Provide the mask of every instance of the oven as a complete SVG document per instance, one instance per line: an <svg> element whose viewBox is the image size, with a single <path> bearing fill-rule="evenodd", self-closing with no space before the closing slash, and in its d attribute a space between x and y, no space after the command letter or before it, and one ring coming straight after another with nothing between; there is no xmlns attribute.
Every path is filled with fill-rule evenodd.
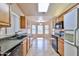
<svg viewBox="0 0 79 59"><path fill-rule="evenodd" d="M58 37L54 35L52 35L52 39L51 43L52 41L52 46L57 53L58 51Z"/></svg>
<svg viewBox="0 0 79 59"><path fill-rule="evenodd" d="M18 45L14 47L5 53L4 52L4 56L21 56L21 49L22 45L20 44L19 44Z"/></svg>

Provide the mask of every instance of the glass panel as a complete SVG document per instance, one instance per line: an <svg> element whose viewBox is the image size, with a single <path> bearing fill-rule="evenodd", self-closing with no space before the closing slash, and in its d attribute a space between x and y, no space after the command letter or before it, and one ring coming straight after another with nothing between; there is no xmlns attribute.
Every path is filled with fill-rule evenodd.
<svg viewBox="0 0 79 59"><path fill-rule="evenodd" d="M32 25L32 34L36 34L36 25Z"/></svg>
<svg viewBox="0 0 79 59"><path fill-rule="evenodd" d="M47 25L45 25L45 34L48 34L49 32L49 26Z"/></svg>
<svg viewBox="0 0 79 59"><path fill-rule="evenodd" d="M31 32L30 28L29 30L28 28L28 34L32 33Z"/></svg>
<svg viewBox="0 0 79 59"><path fill-rule="evenodd" d="M43 34L43 26L42 25L38 25L38 34Z"/></svg>

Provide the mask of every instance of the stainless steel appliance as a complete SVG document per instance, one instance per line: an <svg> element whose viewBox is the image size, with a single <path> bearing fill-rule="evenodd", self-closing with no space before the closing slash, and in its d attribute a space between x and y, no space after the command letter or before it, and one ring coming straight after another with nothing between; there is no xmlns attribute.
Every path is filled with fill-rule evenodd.
<svg viewBox="0 0 79 59"><path fill-rule="evenodd" d="M4 52L4 56L21 56L21 46L22 48L21 44L18 44L18 45L14 47L10 50L5 53Z"/></svg>
<svg viewBox="0 0 79 59"><path fill-rule="evenodd" d="M79 46L79 29L75 31L65 31L65 36L64 37L66 42L67 42L76 46Z"/></svg>
<svg viewBox="0 0 79 59"><path fill-rule="evenodd" d="M64 53L64 55L69 56L79 56L79 6L77 7L76 5L75 9L71 10L71 11L64 15L64 28L65 32L63 33L65 33L64 37L65 41L64 39L64 47L65 45L64 50L65 48Z"/></svg>
<svg viewBox="0 0 79 59"><path fill-rule="evenodd" d="M58 37L54 35L52 35L52 46L57 53L58 51Z"/></svg>
<svg viewBox="0 0 79 59"><path fill-rule="evenodd" d="M55 29L64 29L64 22L62 21L55 24Z"/></svg>
<svg viewBox="0 0 79 59"><path fill-rule="evenodd" d="M77 8L75 9L70 11L69 13L65 14L64 19L64 24L65 36L65 41L76 46L79 46L78 41L79 43L78 39L79 33L78 35L79 29L79 17L78 16L79 12L79 8Z"/></svg>
<svg viewBox="0 0 79 59"><path fill-rule="evenodd" d="M65 38L64 42L65 41L71 44L75 45L76 41L75 43L75 36L76 38L75 33L74 31L65 31L64 38Z"/></svg>
<svg viewBox="0 0 79 59"><path fill-rule="evenodd" d="M79 8L76 8L72 10L71 11L64 15L64 29L67 30L75 30L79 28Z"/></svg>

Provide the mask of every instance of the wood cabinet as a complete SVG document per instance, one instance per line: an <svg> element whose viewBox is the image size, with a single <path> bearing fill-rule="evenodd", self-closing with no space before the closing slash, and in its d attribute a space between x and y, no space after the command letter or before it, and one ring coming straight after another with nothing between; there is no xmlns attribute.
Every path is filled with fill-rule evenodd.
<svg viewBox="0 0 79 59"><path fill-rule="evenodd" d="M8 4L4 3L0 3L0 27L5 27L8 26L6 27L10 26L10 6Z"/></svg>
<svg viewBox="0 0 79 59"><path fill-rule="evenodd" d="M27 44L29 44L28 39L27 37L26 40L26 54L27 54L29 49L29 45Z"/></svg>
<svg viewBox="0 0 79 59"><path fill-rule="evenodd" d="M25 17L26 16L20 16L20 27L21 29L25 29L27 25L27 21Z"/></svg>
<svg viewBox="0 0 79 59"><path fill-rule="evenodd" d="M59 22L64 21L64 15L63 15L59 17L58 18Z"/></svg>
<svg viewBox="0 0 79 59"><path fill-rule="evenodd" d="M20 52L21 56L26 56L26 55L28 51L28 41L27 37L25 38L24 39L24 40L21 45L21 54Z"/></svg>
<svg viewBox="0 0 79 59"><path fill-rule="evenodd" d="M64 39L60 38L58 40L58 51L61 56L64 56Z"/></svg>

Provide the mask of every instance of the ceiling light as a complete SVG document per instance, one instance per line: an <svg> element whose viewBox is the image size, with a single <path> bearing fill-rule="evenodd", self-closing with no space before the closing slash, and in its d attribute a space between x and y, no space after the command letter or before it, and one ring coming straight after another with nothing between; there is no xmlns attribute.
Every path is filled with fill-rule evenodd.
<svg viewBox="0 0 79 59"><path fill-rule="evenodd" d="M49 5L49 3L38 3L38 12L47 12Z"/></svg>
<svg viewBox="0 0 79 59"><path fill-rule="evenodd" d="M43 17L41 16L39 17L38 18L37 22L44 22Z"/></svg>

